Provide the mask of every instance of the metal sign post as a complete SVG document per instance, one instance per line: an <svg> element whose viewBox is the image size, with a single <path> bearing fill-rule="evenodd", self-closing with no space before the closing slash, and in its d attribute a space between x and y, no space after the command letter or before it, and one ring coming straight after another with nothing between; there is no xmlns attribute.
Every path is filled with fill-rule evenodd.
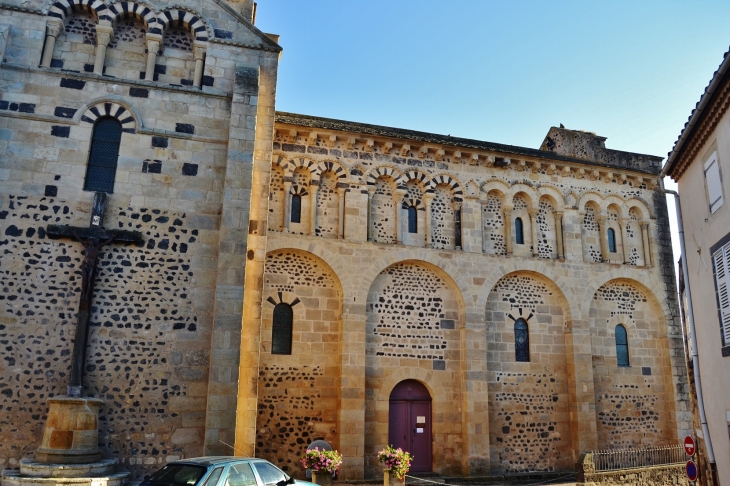
<svg viewBox="0 0 730 486"><path fill-rule="evenodd" d="M693 482L693 485L696 485L696 481L698 476L698 469L694 456L696 452L696 444L692 436L686 436L683 443L685 452L689 456L690 460L686 464L685 469L688 479Z"/></svg>

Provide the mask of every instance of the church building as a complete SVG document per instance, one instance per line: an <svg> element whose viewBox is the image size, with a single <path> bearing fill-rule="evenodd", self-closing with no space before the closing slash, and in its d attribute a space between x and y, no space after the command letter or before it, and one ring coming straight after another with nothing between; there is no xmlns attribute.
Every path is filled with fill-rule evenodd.
<svg viewBox="0 0 730 486"><path fill-rule="evenodd" d="M252 0L0 0L0 468L16 468L20 459L33 457L40 444L50 398L67 394L83 278L83 246L72 238L56 238L48 225L68 225L140 232L142 243L104 242L94 279L81 394L102 399L98 437L104 457L115 458L137 478L173 460L204 455L246 455L266 458L296 478L305 476L298 459L313 440L325 440L345 456L339 478L354 480L382 476L376 453L389 443L414 452L413 471L462 476L572 470L581 453L592 450L671 445L692 431L666 204L660 180L661 158L606 148L603 136L550 126L538 149L276 111L277 68L282 50L278 37L257 30ZM106 194L106 213L97 214L94 201L96 193Z"/></svg>

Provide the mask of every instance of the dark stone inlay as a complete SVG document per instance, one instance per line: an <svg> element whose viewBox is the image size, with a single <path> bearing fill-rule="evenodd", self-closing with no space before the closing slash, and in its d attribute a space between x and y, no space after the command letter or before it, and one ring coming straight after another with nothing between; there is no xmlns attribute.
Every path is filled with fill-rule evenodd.
<svg viewBox="0 0 730 486"><path fill-rule="evenodd" d="M222 29L214 29L214 34L216 38L223 39L232 39L233 35L231 31L224 30Z"/></svg>
<svg viewBox="0 0 730 486"><path fill-rule="evenodd" d="M184 163L182 169L182 174L188 176L196 176L198 172L198 164L186 163Z"/></svg>
<svg viewBox="0 0 730 486"><path fill-rule="evenodd" d="M151 142L151 146L154 147L163 148L167 148L169 143L169 139L167 137L153 136Z"/></svg>
<svg viewBox="0 0 730 486"><path fill-rule="evenodd" d="M433 360L433 370L445 370L446 368L446 364L445 360Z"/></svg>
<svg viewBox="0 0 730 486"><path fill-rule="evenodd" d="M73 118L77 110L72 108L58 107L56 107L54 111L54 115L59 117L66 118Z"/></svg>
<svg viewBox="0 0 730 486"><path fill-rule="evenodd" d="M60 87L81 90L85 87L86 82L81 80L72 79L66 78L61 78L60 83Z"/></svg>
<svg viewBox="0 0 730 486"><path fill-rule="evenodd" d="M57 197L58 190L57 186L51 185L46 185L45 188L45 196L53 197Z"/></svg>
<svg viewBox="0 0 730 486"><path fill-rule="evenodd" d="M51 129L51 135L54 136L62 138L68 138L70 134L70 126L52 126Z"/></svg>
<svg viewBox="0 0 730 486"><path fill-rule="evenodd" d="M133 97L146 98L148 98L149 94L149 90L144 88L142 88L130 87L129 91L129 95Z"/></svg>
<svg viewBox="0 0 730 486"><path fill-rule="evenodd" d="M194 134L195 130L195 126L191 124L177 123L176 124L175 132L183 133Z"/></svg>

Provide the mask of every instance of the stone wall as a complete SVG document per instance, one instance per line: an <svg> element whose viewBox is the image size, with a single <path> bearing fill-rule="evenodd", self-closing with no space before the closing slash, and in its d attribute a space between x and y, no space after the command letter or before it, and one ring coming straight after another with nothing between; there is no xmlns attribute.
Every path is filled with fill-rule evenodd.
<svg viewBox="0 0 730 486"><path fill-rule="evenodd" d="M5 279L0 321L3 342L0 468L17 466L17 460L31 456L39 443L47 398L65 393L78 297L80 245L67 240L50 241L44 233L46 223L64 223L88 227L93 193L83 190L94 123L99 117L116 117L123 129L113 191L109 196L105 227L141 230L145 241L141 247L117 246L106 248L99 262L100 274L94 301L84 394L104 399L101 438L105 457L116 457L138 477L173 459L210 453L227 454L235 443L245 271L260 283L265 253L268 177L279 47L223 2L182 0L172 11L162 5L127 2L123 13L100 1L88 5L72 0L66 9L34 0L0 6L0 82L4 87L0 96L0 231L2 270L16 278ZM153 27L160 29L161 44L153 79L143 80ZM204 44L202 87L191 87L194 62L191 41ZM104 25L110 28L104 76L92 72L105 37ZM40 67L44 47L56 36L48 67ZM253 299L260 303L261 289L252 284ZM164 12L179 20L168 22Z"/></svg>

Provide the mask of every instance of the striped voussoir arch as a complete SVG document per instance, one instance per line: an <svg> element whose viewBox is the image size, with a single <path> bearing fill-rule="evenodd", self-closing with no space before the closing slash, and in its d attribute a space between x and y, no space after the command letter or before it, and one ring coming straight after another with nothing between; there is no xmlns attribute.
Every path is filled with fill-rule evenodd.
<svg viewBox="0 0 730 486"><path fill-rule="evenodd" d="M318 183L319 177L317 171L317 165L314 161L301 157L303 158L291 159L289 160L286 166L286 175L293 176L294 171L299 168L303 168L307 169L310 173L313 181L317 181Z"/></svg>
<svg viewBox="0 0 730 486"><path fill-rule="evenodd" d="M309 193L308 194L308 189L305 185L292 184L290 192L291 195L307 196Z"/></svg>
<svg viewBox="0 0 730 486"><path fill-rule="evenodd" d="M328 172L334 173L337 179L341 181L347 177L347 173L343 167L339 163L331 161L320 161L317 165L316 173L318 178L321 178L323 173Z"/></svg>
<svg viewBox="0 0 730 486"><path fill-rule="evenodd" d="M99 20L113 20L109 8L101 0L58 0L51 5L48 12L49 16L58 18L63 20L72 13L81 11L95 13Z"/></svg>
<svg viewBox="0 0 730 486"><path fill-rule="evenodd" d="M87 109L81 118L81 124L86 123L93 125L98 118L105 117L112 117L118 120L122 127L122 131L128 133L136 133L136 122L130 111L122 105L111 102L101 102Z"/></svg>
<svg viewBox="0 0 730 486"><path fill-rule="evenodd" d="M425 174L419 171L415 170L409 170L396 180L397 184L397 188L400 190L406 190L406 185L410 180L415 180L423 184L425 188L427 193L433 193L433 188L431 185L431 179Z"/></svg>
<svg viewBox="0 0 730 486"><path fill-rule="evenodd" d="M447 175L439 175L432 178L430 184L432 188L435 188L436 186L444 184L450 187L452 191L454 201L458 202L462 201L463 192L459 184L456 180L451 177Z"/></svg>
<svg viewBox="0 0 730 486"><path fill-rule="evenodd" d="M413 207L417 208L418 210L425 209L425 207L422 203L422 199L412 198L411 198L407 196L403 198L401 207L403 208L401 209L407 209L412 206Z"/></svg>
<svg viewBox="0 0 730 486"><path fill-rule="evenodd" d="M113 20L122 19L137 19L142 21L145 25L149 33L156 34L162 34L162 30L158 22L155 12L149 6L135 2L127 1L123 1L111 5L109 8L113 16Z"/></svg>
<svg viewBox="0 0 730 486"><path fill-rule="evenodd" d="M403 175L399 171L394 168L386 166L381 166L383 167L378 167L372 170L367 174L366 181L367 185L376 185L377 179L383 176L388 176L396 180Z"/></svg>
<svg viewBox="0 0 730 486"><path fill-rule="evenodd" d="M182 9L171 9L162 12L157 18L163 33L167 28L174 27L185 27L189 29L196 41L208 41L208 32L205 24L200 17L193 13Z"/></svg>

